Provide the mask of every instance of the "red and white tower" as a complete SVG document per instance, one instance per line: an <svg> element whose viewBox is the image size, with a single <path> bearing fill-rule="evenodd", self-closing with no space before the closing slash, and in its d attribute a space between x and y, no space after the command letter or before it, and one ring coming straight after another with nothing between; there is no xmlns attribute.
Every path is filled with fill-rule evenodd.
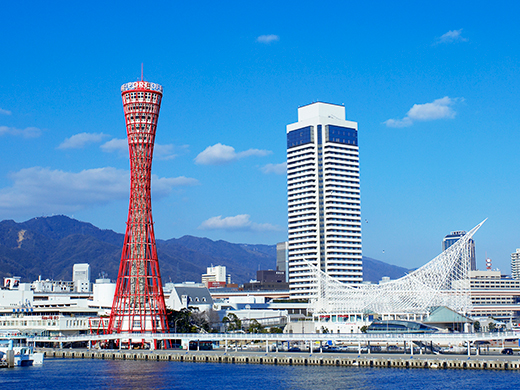
<svg viewBox="0 0 520 390"><path fill-rule="evenodd" d="M124 243L119 271L109 324L109 333L121 333L150 332L157 333L168 332L165 304L156 248L151 207L151 169L155 136L163 89L161 85L143 81L126 83L121 88L129 148L131 171L130 204Z"/></svg>

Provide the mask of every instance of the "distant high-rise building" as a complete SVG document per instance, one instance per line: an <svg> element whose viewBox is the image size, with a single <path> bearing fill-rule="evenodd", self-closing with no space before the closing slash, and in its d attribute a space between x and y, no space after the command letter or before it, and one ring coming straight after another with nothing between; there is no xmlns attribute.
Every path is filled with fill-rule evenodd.
<svg viewBox="0 0 520 390"><path fill-rule="evenodd" d="M79 264L73 264L73 278L74 288L76 292L90 292L90 265L87 263L83 263Z"/></svg>
<svg viewBox="0 0 520 390"><path fill-rule="evenodd" d="M450 247L462 237L466 234L466 231L453 231L445 237L442 242L442 250L444 251ZM473 239L468 240L468 248L470 252L470 256L471 270L476 270L476 262L475 247L475 243Z"/></svg>
<svg viewBox="0 0 520 390"><path fill-rule="evenodd" d="M73 264L73 280L74 282L80 280L86 280L90 282L90 265L87 263L81 263L77 264Z"/></svg>
<svg viewBox="0 0 520 390"><path fill-rule="evenodd" d="M289 287L288 283L286 282L286 278L285 271L281 270L257 270L257 276L256 281L251 280L249 283L244 283L243 288L244 291L256 291L263 290L278 291L282 290L287 291Z"/></svg>
<svg viewBox="0 0 520 390"><path fill-rule="evenodd" d="M282 243L277 243L276 250L277 255L276 268L277 271L283 271L285 272L286 282L288 282L288 262L287 253L288 243L286 242L280 242Z"/></svg>
<svg viewBox="0 0 520 390"><path fill-rule="evenodd" d="M359 170L357 123L345 119L345 106L318 102L298 108L298 122L287 126L288 218L288 267L291 298L309 298L315 293L316 286L309 269L310 262L338 281L351 284L362 283L362 259Z"/></svg>
<svg viewBox="0 0 520 390"><path fill-rule="evenodd" d="M231 284L231 276L225 272L227 271L226 266L212 266L207 268L207 273L202 275L201 279L203 284L207 287L223 287L227 284Z"/></svg>
<svg viewBox="0 0 520 390"><path fill-rule="evenodd" d="M512 278L519 280L520 280L520 248L518 248L515 252L511 254L511 274Z"/></svg>

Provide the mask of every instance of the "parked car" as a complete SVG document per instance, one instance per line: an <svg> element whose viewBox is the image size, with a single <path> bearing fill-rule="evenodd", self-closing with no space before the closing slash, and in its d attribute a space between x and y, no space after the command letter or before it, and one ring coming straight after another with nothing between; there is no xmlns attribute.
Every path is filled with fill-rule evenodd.
<svg viewBox="0 0 520 390"><path fill-rule="evenodd" d="M514 353L512 349L510 348L504 348L501 352L502 354L509 355L513 355Z"/></svg>
<svg viewBox="0 0 520 390"><path fill-rule="evenodd" d="M387 352L402 352L402 348L401 348L398 346L392 345L390 345L386 348Z"/></svg>
<svg viewBox="0 0 520 390"><path fill-rule="evenodd" d="M323 348L323 352L340 352L340 349L336 347L330 346L326 346Z"/></svg>

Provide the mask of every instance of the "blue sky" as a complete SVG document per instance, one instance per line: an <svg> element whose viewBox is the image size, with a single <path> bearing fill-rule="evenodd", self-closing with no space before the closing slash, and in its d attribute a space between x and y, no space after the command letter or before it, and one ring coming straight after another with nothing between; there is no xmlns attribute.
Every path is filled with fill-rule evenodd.
<svg viewBox="0 0 520 390"><path fill-rule="evenodd" d="M3 46L0 79L0 219L23 221L41 215L63 214L123 233L128 211L129 166L120 85L138 79L143 61L145 79L164 85L153 166L153 212L156 236L165 239L189 234L234 242L274 244L287 238L285 125L297 121L297 107L317 100L346 105L347 119L359 122L364 255L406 267L418 267L440 253L442 238L452 230L469 230L485 218L489 218L475 237L478 267L483 270L486 253L503 272L510 273L510 253L520 246L518 187L519 175L520 30L517 18L520 6L515 2L444 1L430 2L315 2L297 1L101 2L23 1L4 3L0 31Z"/></svg>

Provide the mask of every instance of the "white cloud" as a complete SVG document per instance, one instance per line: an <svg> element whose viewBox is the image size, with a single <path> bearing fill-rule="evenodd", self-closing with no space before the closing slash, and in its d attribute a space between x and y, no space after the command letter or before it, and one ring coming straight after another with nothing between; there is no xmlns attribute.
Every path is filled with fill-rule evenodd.
<svg viewBox="0 0 520 390"><path fill-rule="evenodd" d="M174 152L175 148L173 144L166 144L164 145L160 144L155 144L154 147L154 158L156 158L160 160L169 160L173 159L178 156Z"/></svg>
<svg viewBox="0 0 520 390"><path fill-rule="evenodd" d="M266 164L265 166L261 167L261 171L266 174L271 174L271 173L279 175L283 175L287 173L287 164L288 163L285 162L278 164Z"/></svg>
<svg viewBox="0 0 520 390"><path fill-rule="evenodd" d="M257 38L257 42L261 43L268 44L272 42L279 41L279 36L277 35L272 34L268 35L262 35Z"/></svg>
<svg viewBox="0 0 520 390"><path fill-rule="evenodd" d="M77 173L38 167L31 167L9 174L10 179L15 183L10 187L0 189L0 213L12 215L67 213L86 208L93 205L107 204L115 200L129 199L130 175L129 171L109 167L84 170ZM161 178L156 175L152 175L152 192L155 199L167 196L171 193L174 187L197 185L198 180L184 177L172 178Z"/></svg>
<svg viewBox="0 0 520 390"><path fill-rule="evenodd" d="M390 127L408 127L417 121L428 121L440 119L451 119L455 117L456 113L452 107L456 102L463 101L463 98L450 98L446 96L440 99L437 99L430 103L420 104L414 104L403 119L389 119L383 123Z"/></svg>
<svg viewBox="0 0 520 390"><path fill-rule="evenodd" d="M21 136L25 138L36 138L40 136L42 131L38 128L34 127L28 127L24 129L19 129L12 127L0 126L0 136L6 134L18 136Z"/></svg>
<svg viewBox="0 0 520 390"><path fill-rule="evenodd" d="M161 196L167 195L171 190L174 187L199 185L201 183L196 179L192 178L188 178L184 176L173 178L160 178L156 175L152 173L152 190L154 193L154 195Z"/></svg>
<svg viewBox="0 0 520 390"><path fill-rule="evenodd" d="M195 163L203 165L213 165L222 164L236 160L236 153L234 148L230 146L224 145L217 143L216 145L208 147L195 158Z"/></svg>
<svg viewBox="0 0 520 390"><path fill-rule="evenodd" d="M463 28L458 30L451 30L444 34L442 36L437 39L437 43L446 43L461 42L465 42L469 40L461 36Z"/></svg>
<svg viewBox="0 0 520 390"><path fill-rule="evenodd" d="M208 147L195 158L195 163L202 165L220 165L234 161L243 158L254 156L262 157L271 154L272 152L267 150L251 149L237 153L233 147L219 143Z"/></svg>
<svg viewBox="0 0 520 390"><path fill-rule="evenodd" d="M12 113L11 111L0 108L0 114L3 115L11 115Z"/></svg>
<svg viewBox="0 0 520 390"><path fill-rule="evenodd" d="M407 117L406 117L402 119L389 119L383 123L387 125L387 127L389 127L398 128L411 126L414 123Z"/></svg>
<svg viewBox="0 0 520 390"><path fill-rule="evenodd" d="M250 149L245 151L237 153L237 159L254 156L261 157L268 156L266 155L272 154L272 151L256 149Z"/></svg>
<svg viewBox="0 0 520 390"><path fill-rule="evenodd" d="M266 223L262 224L255 223L250 220L250 215L246 214L242 214L232 217L228 217L222 218L222 216L218 216L210 218L202 223L198 228L202 230L217 230L240 231L251 231L255 232L264 231L277 231L281 229L277 226Z"/></svg>
<svg viewBox="0 0 520 390"><path fill-rule="evenodd" d="M172 144L168 144L164 145L160 144L154 144L154 158L160 160L169 160L174 159L177 155L176 151L184 152L189 146L185 145L178 147ZM128 142L126 138L122 139L115 138L106 142L99 147L106 152L117 152L123 155L128 155Z"/></svg>
<svg viewBox="0 0 520 390"><path fill-rule="evenodd" d="M100 146L101 149L106 152L111 152L128 153L128 143L126 138L122 139L115 138L111 140L106 142Z"/></svg>
<svg viewBox="0 0 520 390"><path fill-rule="evenodd" d="M416 104L411 108L407 114L408 117L413 120L423 120L423 121L440 119L447 118L455 118L455 111L451 107L458 99L452 99L446 96L446 97L439 99L435 100L431 103L420 104Z"/></svg>
<svg viewBox="0 0 520 390"><path fill-rule="evenodd" d="M77 134L65 139L57 148L60 149L79 149L84 148L88 144L101 142L104 138L108 136L108 135L101 133L88 133L85 132Z"/></svg>

